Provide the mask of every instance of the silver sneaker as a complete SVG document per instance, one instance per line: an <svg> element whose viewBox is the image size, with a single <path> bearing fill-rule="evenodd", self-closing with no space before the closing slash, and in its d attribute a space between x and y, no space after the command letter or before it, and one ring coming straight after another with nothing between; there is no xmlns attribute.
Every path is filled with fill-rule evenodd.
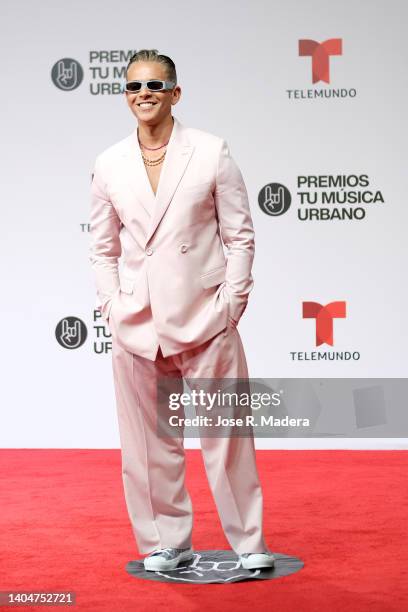
<svg viewBox="0 0 408 612"><path fill-rule="evenodd" d="M179 563L193 558L193 547L187 548L167 548L159 549L153 552L144 559L144 566L145 570L150 571L172 570L176 568Z"/></svg>
<svg viewBox="0 0 408 612"><path fill-rule="evenodd" d="M274 558L273 554L268 551L261 553L246 553L239 555L241 562L241 566L245 569L250 569L269 568L274 567L275 558Z"/></svg>

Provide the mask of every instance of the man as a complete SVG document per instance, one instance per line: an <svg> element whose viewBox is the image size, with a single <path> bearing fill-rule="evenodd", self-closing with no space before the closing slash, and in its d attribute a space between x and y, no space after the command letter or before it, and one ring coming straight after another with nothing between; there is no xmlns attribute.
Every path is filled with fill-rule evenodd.
<svg viewBox="0 0 408 612"><path fill-rule="evenodd" d="M191 559L192 509L189 495L184 485L185 465L183 439L157 436L157 382L160 377L191 378L247 378L248 374L245 354L237 328L253 284L251 273L254 250L254 235L246 190L240 171L231 156L226 141L202 130L184 127L170 112L181 96L173 61L155 50L141 50L132 56L127 67L125 94L128 106L139 124L132 134L99 154L95 162L92 186L90 259L94 270L102 318L107 321L112 335L112 361L122 452L122 471L127 508L140 553L145 554L144 565L147 570L174 569L180 561ZM246 569L273 566L274 558L266 546L262 531L262 495L256 465L253 435L246 437L200 438L208 478L226 537ZM118 260L121 255L124 264L119 274ZM225 258L222 241L228 251Z"/></svg>

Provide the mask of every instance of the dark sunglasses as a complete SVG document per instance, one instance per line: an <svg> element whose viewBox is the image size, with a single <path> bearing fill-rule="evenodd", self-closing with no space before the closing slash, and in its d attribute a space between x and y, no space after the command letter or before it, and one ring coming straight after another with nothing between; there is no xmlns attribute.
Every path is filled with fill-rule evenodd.
<svg viewBox="0 0 408 612"><path fill-rule="evenodd" d="M170 90L177 84L172 81L168 81L153 79L147 81L135 80L129 81L125 83L125 91L134 93L135 92L139 92L143 87L147 87L151 91L159 91Z"/></svg>

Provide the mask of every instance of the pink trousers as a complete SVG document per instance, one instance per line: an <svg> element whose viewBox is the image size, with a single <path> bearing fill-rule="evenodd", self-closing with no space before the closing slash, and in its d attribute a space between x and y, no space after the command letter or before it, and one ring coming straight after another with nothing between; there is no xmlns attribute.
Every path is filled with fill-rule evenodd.
<svg viewBox="0 0 408 612"><path fill-rule="evenodd" d="M192 538L193 514L190 496L185 487L185 464L184 443L182 438L158 437L157 432L157 377L170 376L185 378L248 378L246 358L239 333L236 328L228 328L198 347L164 358L160 350L156 360L152 361L128 352L112 336L112 362L121 446L122 470L125 498L134 536L140 553L147 554L158 548L169 547L182 548L191 546ZM201 447L207 476L225 535L231 547L238 554L268 551L263 535L263 498L257 470L254 440L252 435L246 437L201 437Z"/></svg>

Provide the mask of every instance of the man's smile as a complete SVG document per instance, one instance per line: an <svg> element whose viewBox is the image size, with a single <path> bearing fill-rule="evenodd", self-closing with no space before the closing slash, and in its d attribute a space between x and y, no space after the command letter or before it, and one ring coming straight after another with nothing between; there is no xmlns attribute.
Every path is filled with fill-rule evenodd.
<svg viewBox="0 0 408 612"><path fill-rule="evenodd" d="M136 104L140 107L138 108L150 108L157 104L157 102L147 101L148 102L143 102Z"/></svg>

